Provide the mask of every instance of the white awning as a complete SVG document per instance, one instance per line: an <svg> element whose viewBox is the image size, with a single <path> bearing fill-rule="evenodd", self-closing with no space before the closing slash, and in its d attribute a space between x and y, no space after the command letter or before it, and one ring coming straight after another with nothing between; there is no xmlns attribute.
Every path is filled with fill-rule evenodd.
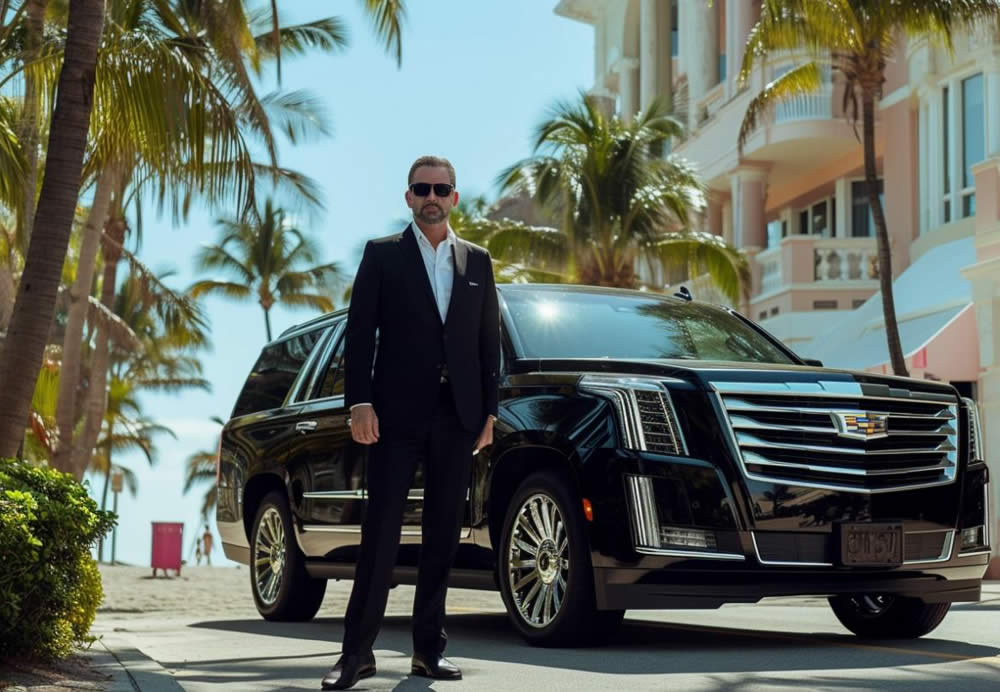
<svg viewBox="0 0 1000 692"><path fill-rule="evenodd" d="M948 330L965 329L972 325L970 338L978 344L975 333L970 284L961 273L961 269L975 263L975 249L972 236L930 249L899 276L893 284L902 350L906 358L919 357L916 365L943 379L964 379L979 368L967 352L953 362L939 354L935 363L926 362L928 350L939 339L957 337ZM798 349L801 355L823 361L824 365L856 370L873 369L889 361L881 297L879 291L857 309L834 321L826 331Z"/></svg>

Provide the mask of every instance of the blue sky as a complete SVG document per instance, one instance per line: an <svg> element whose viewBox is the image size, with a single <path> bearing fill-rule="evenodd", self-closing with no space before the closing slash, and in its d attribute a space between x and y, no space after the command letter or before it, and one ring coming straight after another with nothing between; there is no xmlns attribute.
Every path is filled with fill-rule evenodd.
<svg viewBox="0 0 1000 692"><path fill-rule="evenodd" d="M323 261L339 261L349 275L356 270L357 248L367 239L392 232L392 221L409 216L403 197L409 165L421 154L446 155L455 164L460 194L497 197L493 182L500 170L531 153L533 130L556 100L573 98L593 80L593 36L591 27L554 15L555 0L410 0L400 70L374 38L358 2L297 1L280 3L283 23L299 23L329 15L333 6L350 29L351 46L339 55L283 61L282 88L311 90L322 99L333 128L333 137L282 149L279 163L314 177L325 195L326 209L312 224L304 220L299 227L312 233L324 251ZM150 564L150 521L185 521L185 557L190 556L198 521L202 491L181 494L184 462L193 451L216 448L218 427L208 417L227 417L244 379L266 337L260 306L209 299L204 303L212 328L213 351L202 358L213 391L144 397L145 412L174 430L178 439L160 436L158 464L151 469L140 455L123 455L118 461L138 472L139 497L121 496L116 559L134 564ZM187 287L196 277L192 261L200 245L216 239L215 215L195 209L184 226L174 227L169 216L157 220L152 206L144 210L144 234L139 256L154 269L174 269L173 287ZM271 316L274 334L312 314L274 309ZM92 493L99 496L102 479L93 479Z"/></svg>

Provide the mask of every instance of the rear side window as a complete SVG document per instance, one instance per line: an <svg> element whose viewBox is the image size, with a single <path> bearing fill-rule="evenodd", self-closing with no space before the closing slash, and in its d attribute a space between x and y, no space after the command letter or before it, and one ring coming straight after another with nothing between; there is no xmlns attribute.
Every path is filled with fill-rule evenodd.
<svg viewBox="0 0 1000 692"><path fill-rule="evenodd" d="M250 373L234 408L233 417L276 408L282 405L298 373L323 333L321 328L284 340L265 347Z"/></svg>
<svg viewBox="0 0 1000 692"><path fill-rule="evenodd" d="M335 350L331 357L321 381L315 394L315 398L326 398L336 396L342 396L344 393L344 348L345 340L342 334L339 339Z"/></svg>

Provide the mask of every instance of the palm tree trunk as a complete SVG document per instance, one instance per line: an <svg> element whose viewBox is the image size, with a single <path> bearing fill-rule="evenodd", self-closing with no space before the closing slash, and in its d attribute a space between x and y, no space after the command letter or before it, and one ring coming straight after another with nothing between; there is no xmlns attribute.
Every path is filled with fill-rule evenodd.
<svg viewBox="0 0 1000 692"><path fill-rule="evenodd" d="M86 421L79 440L73 442L73 474L81 480L89 464L91 455L98 438L107 406L107 373L110 356L110 325L103 321L98 324L87 399ZM113 243L104 243L103 248L104 267L101 302L109 312L113 310L116 287L116 275L126 228L125 218L113 217L107 222L108 234Z"/></svg>
<svg viewBox="0 0 1000 692"><path fill-rule="evenodd" d="M901 376L908 376L900 340L893 295L893 274L891 264L891 252L886 223L879 194L876 164L874 136L874 114L875 90L867 87L862 90L864 160L866 189L875 224L879 262L879 276L885 326L890 358L894 374Z"/></svg>
<svg viewBox="0 0 1000 692"><path fill-rule="evenodd" d="M36 81L31 70L25 70L24 105L21 124L18 135L25 155L27 164L25 177L22 183L22 200L20 238L25 244L20 247L26 247L30 238L35 208L35 199L37 180L39 125L39 95ZM48 0L27 0L25 13L27 27L26 48L23 62L27 64L34 61L38 57L44 26L44 16Z"/></svg>
<svg viewBox="0 0 1000 692"><path fill-rule="evenodd" d="M104 480L100 510L106 510L107 500L107 496L109 488L109 484L111 473L111 467L110 458L109 458ZM99 539L98 544L98 562L103 562L103 543L104 537L102 533Z"/></svg>
<svg viewBox="0 0 1000 692"><path fill-rule="evenodd" d="M83 160L90 120L96 69L97 53L104 22L104 0L75 0L70 3L64 55L49 135L45 173L34 222L33 238L28 251L18 297L0 360L5 366L0 372L0 456L11 456L22 442L32 394L42 359L55 309L59 285L79 193Z"/></svg>
<svg viewBox="0 0 1000 692"><path fill-rule="evenodd" d="M264 308L264 312L266 331L267 341L270 342L272 338L271 326L269 316L269 309Z"/></svg>
<svg viewBox="0 0 1000 692"><path fill-rule="evenodd" d="M56 418L58 433L58 445L53 460L53 467L64 472L74 473L72 457L72 440L74 424L76 417L76 394L83 342L83 328L89 308L89 298L95 270L101 235L110 204L112 192L116 188L113 167L104 168L99 175L92 206L83 232L76 277L70 292L70 306L63 340L61 376Z"/></svg>
<svg viewBox="0 0 1000 692"><path fill-rule="evenodd" d="M16 296L16 287L14 283L12 269L5 264L0 264L0 331L5 330L9 324ZM0 262L6 262L9 258L0 258Z"/></svg>

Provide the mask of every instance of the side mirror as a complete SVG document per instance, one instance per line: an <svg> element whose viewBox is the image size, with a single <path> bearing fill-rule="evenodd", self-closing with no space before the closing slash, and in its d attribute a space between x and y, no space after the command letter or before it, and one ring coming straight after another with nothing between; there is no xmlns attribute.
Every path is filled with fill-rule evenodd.
<svg viewBox="0 0 1000 692"><path fill-rule="evenodd" d="M810 366L819 367L824 367L822 361L815 359L803 359L805 364Z"/></svg>

